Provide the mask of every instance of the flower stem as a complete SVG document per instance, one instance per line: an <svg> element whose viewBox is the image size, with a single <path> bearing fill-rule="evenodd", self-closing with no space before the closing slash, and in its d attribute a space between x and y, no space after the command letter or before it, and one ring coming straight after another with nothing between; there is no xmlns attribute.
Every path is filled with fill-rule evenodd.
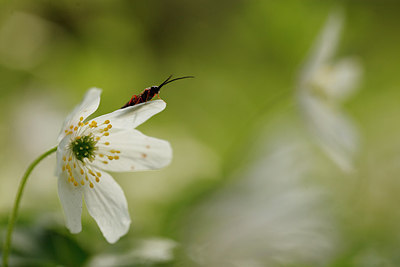
<svg viewBox="0 0 400 267"><path fill-rule="evenodd" d="M30 164L20 182L17 194L15 200L11 215L9 220L8 229L4 245L3 254L3 266L6 267L8 266L8 257L10 252L11 246L11 241L13 229L15 224L19 207L19 206L22 196L23 191L28 178L35 166L46 157L51 154L57 150L57 146L56 146L47 151L41 155Z"/></svg>

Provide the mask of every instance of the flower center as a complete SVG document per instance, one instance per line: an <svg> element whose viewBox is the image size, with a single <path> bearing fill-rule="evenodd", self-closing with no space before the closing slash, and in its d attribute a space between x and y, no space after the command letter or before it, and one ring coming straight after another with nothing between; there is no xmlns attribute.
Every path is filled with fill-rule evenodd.
<svg viewBox="0 0 400 267"><path fill-rule="evenodd" d="M95 156L94 152L97 148L96 147L97 142L92 134L89 135L76 137L76 139L70 143L70 147L74 155L79 161L83 162L84 157L90 159L88 160L93 160Z"/></svg>

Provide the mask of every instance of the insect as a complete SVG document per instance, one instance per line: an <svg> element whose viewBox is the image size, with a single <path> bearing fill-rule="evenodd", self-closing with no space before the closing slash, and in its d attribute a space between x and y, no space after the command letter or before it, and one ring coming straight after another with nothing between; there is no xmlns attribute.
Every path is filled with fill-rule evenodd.
<svg viewBox="0 0 400 267"><path fill-rule="evenodd" d="M189 78L194 78L194 76L186 76L172 79L171 80L172 76L171 74L167 79L158 86L154 86L147 88L140 93L139 95L133 95L132 97L121 109L131 106L149 101L156 95L158 96L161 88L167 84L177 80Z"/></svg>

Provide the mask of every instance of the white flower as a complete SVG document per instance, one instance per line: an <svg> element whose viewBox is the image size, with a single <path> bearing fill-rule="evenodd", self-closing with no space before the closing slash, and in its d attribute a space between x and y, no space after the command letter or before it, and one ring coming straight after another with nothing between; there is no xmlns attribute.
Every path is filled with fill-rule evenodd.
<svg viewBox="0 0 400 267"><path fill-rule="evenodd" d="M169 142L146 136L134 128L161 111L166 107L166 103L161 100L151 101L115 111L85 122L86 118L99 107L101 89L92 88L86 94L83 100L66 119L58 138L57 163L58 188L60 200L64 210L67 228L73 233L81 232L82 194L85 200L87 208L90 214L96 221L106 240L111 243L115 242L128 231L131 221L127 207L127 201L121 188L106 171L120 172L148 170L161 168L169 164L172 158L172 151Z"/></svg>
<svg viewBox="0 0 400 267"><path fill-rule="evenodd" d="M335 52L338 41L343 19L340 13L333 13L329 18L325 26L315 44L299 78L298 89L298 98L300 105L309 127L319 145L336 164L344 171L352 171L354 156L358 148L358 136L357 131L351 120L341 111L340 104L354 92L361 75L361 68L359 64L355 59L347 58L332 63L331 59Z"/></svg>
<svg viewBox="0 0 400 267"><path fill-rule="evenodd" d="M298 139L292 140L281 133L279 139L274 138L271 144L257 143L257 148L266 147L261 154L247 170L241 173L197 207L192 210L182 234L186 239L185 246L191 259L203 266L325 266L331 257L335 249L336 237L328 209L322 204L327 198L326 192L321 188L305 182L313 173L314 158L306 146Z"/></svg>
<svg viewBox="0 0 400 267"><path fill-rule="evenodd" d="M129 266L151 266L159 264L164 264L170 262L174 259L174 250L178 245L178 243L170 239L156 237L158 238L152 238L135 240L133 244L126 249L121 251L121 250L96 255L88 262L87 266L92 267L106 267Z"/></svg>

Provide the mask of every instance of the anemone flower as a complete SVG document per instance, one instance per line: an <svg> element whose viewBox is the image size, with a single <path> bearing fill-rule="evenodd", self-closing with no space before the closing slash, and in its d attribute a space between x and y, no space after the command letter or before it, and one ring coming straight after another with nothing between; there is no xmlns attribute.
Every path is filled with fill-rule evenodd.
<svg viewBox="0 0 400 267"><path fill-rule="evenodd" d="M115 111L90 120L85 119L99 107L101 90L93 87L86 94L83 100L66 119L58 138L57 161L58 191L60 200L64 210L67 228L73 233L81 232L82 195L85 201L89 214L94 218L107 241L111 243L115 242L128 231L131 221L128 211L127 201L121 188L106 171L119 172L126 172L159 169L169 164L172 158L172 151L170 144L166 141L146 136L137 130L135 128L166 107L166 103L161 100L147 102Z"/></svg>
<svg viewBox="0 0 400 267"><path fill-rule="evenodd" d="M352 171L354 168L354 158L358 148L359 137L356 128L351 120L341 109L341 103L354 93L361 75L361 68L359 63L353 58L347 58L332 62L332 58L335 52L343 22L341 13L335 12L329 17L325 26L315 44L303 68L298 81L297 95L301 110L305 118L308 127L316 141L325 153L344 171Z"/></svg>
<svg viewBox="0 0 400 267"><path fill-rule="evenodd" d="M185 247L191 260L202 266L293 266L325 266L332 256L336 247L337 240L333 221L328 207L323 204L328 198L326 191L315 185L311 185L309 179L313 172L315 162L311 152L301 140L288 138L285 133L281 133L279 138L275 139L270 143L257 143L257 150L261 148L260 156L253 160L251 166L240 172L223 187L202 203L194 208L183 228L186 243Z"/></svg>

